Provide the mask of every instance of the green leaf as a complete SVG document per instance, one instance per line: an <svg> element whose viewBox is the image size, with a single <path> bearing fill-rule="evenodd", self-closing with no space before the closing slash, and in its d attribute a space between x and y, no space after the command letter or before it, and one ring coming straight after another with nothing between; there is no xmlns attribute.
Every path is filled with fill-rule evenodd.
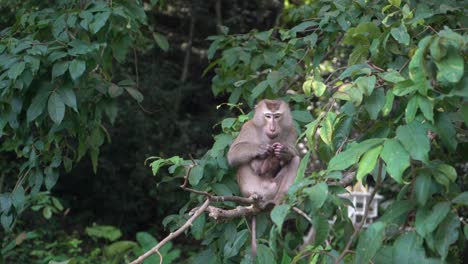
<svg viewBox="0 0 468 264"><path fill-rule="evenodd" d="M68 106L72 108L75 112L78 112L77 105L76 97L75 93L72 88L68 87L58 88L57 92L61 97L63 102Z"/></svg>
<svg viewBox="0 0 468 264"><path fill-rule="evenodd" d="M358 167L356 178L360 181L362 181L363 177L365 176L373 170L377 163L377 161L383 147L384 146L380 145L370 150L363 155L360 162L359 163L359 169Z"/></svg>
<svg viewBox="0 0 468 264"><path fill-rule="evenodd" d="M153 37L157 44L162 50L167 51L168 51L169 47L169 43L166 37L163 35L159 33L155 32L153 32Z"/></svg>
<svg viewBox="0 0 468 264"><path fill-rule="evenodd" d="M117 240L118 239L122 236L122 232L117 228L113 226L107 225L93 225L95 226L88 227L87 226L85 230L87 235L97 238L103 238L112 242Z"/></svg>
<svg viewBox="0 0 468 264"><path fill-rule="evenodd" d="M466 191L460 194L451 201L454 203L463 205L468 206L468 192Z"/></svg>
<svg viewBox="0 0 468 264"><path fill-rule="evenodd" d="M407 94L411 93L417 90L418 89L416 85L414 85L413 81L409 80L407 80L400 82L396 83L392 90L393 94L397 96L403 96Z"/></svg>
<svg viewBox="0 0 468 264"><path fill-rule="evenodd" d="M73 80L77 80L84 72L86 68L86 63L83 61L79 59L74 59L74 60L70 62L69 68L69 72L71 77Z"/></svg>
<svg viewBox="0 0 468 264"><path fill-rule="evenodd" d="M432 179L430 175L425 171L421 171L417 177L416 176L415 187L414 192L416 196L416 199L419 205L424 206L429 198L431 194Z"/></svg>
<svg viewBox="0 0 468 264"><path fill-rule="evenodd" d="M21 212L23 209L24 208L26 199L25 198L25 191L23 187L21 186L19 186L12 192L11 197L13 206L15 207L17 211Z"/></svg>
<svg viewBox="0 0 468 264"><path fill-rule="evenodd" d="M319 97L323 95L326 89L326 85L323 82L319 81L313 81L312 84L312 88L316 96Z"/></svg>
<svg viewBox="0 0 468 264"><path fill-rule="evenodd" d="M356 251L356 257L355 262L356 264L367 263L371 260L381 246L384 238L385 232L385 224L381 222L376 222L369 226L367 230L362 234L360 236Z"/></svg>
<svg viewBox="0 0 468 264"><path fill-rule="evenodd" d="M16 63L7 71L7 74L8 78L15 80L18 76L20 76L23 71L24 71L25 67L25 62L23 61Z"/></svg>
<svg viewBox="0 0 468 264"><path fill-rule="evenodd" d="M435 234L434 240L436 247L437 251L444 261L445 260L449 251L450 245L457 241L459 233L458 230L460 226L460 221L458 217L453 212L449 212L448 214L439 226Z"/></svg>
<svg viewBox="0 0 468 264"><path fill-rule="evenodd" d="M320 130L320 136L323 141L328 145L332 144L333 137L333 133L334 125L336 118L336 114L332 112L328 112L326 118L322 121Z"/></svg>
<svg viewBox="0 0 468 264"><path fill-rule="evenodd" d="M433 113L433 109L434 105L433 101L432 101L425 97L419 95L417 96L418 102L419 108L420 108L425 118L433 123L434 123Z"/></svg>
<svg viewBox="0 0 468 264"><path fill-rule="evenodd" d="M409 232L402 235L401 234L395 242L393 248L393 253L394 263L402 264L425 263L425 252L423 246L422 248L423 239L413 232Z"/></svg>
<svg viewBox="0 0 468 264"><path fill-rule="evenodd" d="M405 110L405 120L407 124L411 123L414 119L415 118L418 107L418 99L417 95L413 95L409 101Z"/></svg>
<svg viewBox="0 0 468 264"><path fill-rule="evenodd" d="M118 241L109 245L104 247L104 255L108 258L117 257L123 255L127 252L138 247L138 244L132 241L122 240L124 241Z"/></svg>
<svg viewBox="0 0 468 264"><path fill-rule="evenodd" d="M457 172L456 171L452 166L445 164L438 164L430 171L433 175L435 180L440 184L444 186L445 186L447 193L449 190L449 185L456 180L457 176Z"/></svg>
<svg viewBox="0 0 468 264"><path fill-rule="evenodd" d="M305 171L310 158L310 152L306 152L308 153L302 158L298 169L296 179L295 177L294 183L300 182L304 177L305 175Z"/></svg>
<svg viewBox="0 0 468 264"><path fill-rule="evenodd" d="M275 206L270 215L273 222L277 227L278 228L278 232L281 233L283 223L286 217L290 210L290 206L286 204L281 204L283 205Z"/></svg>
<svg viewBox="0 0 468 264"><path fill-rule="evenodd" d="M262 244L259 244L257 250L257 256L258 264L276 264L276 263L272 250L268 247Z"/></svg>
<svg viewBox="0 0 468 264"><path fill-rule="evenodd" d="M371 95L367 100L365 100L364 106L368 113L369 113L369 117L373 120L376 120L380 111L384 106L386 102L384 91L382 88L377 88L379 89L375 89Z"/></svg>
<svg viewBox="0 0 468 264"><path fill-rule="evenodd" d="M234 240L232 240L228 241L233 243L226 243L224 249L224 257L225 259L238 255L241 248L243 247L249 236L249 232L246 228L236 234L236 236Z"/></svg>
<svg viewBox="0 0 468 264"><path fill-rule="evenodd" d="M45 173L46 175L44 184L45 184L47 190L51 190L54 187L58 180L59 175L57 171L52 169L49 167L45 169Z"/></svg>
<svg viewBox="0 0 468 264"><path fill-rule="evenodd" d="M397 200L392 203L385 211L384 215L377 220L388 224L398 224L398 221L402 219L406 219L408 212L414 208L414 206L413 202L406 200Z"/></svg>
<svg viewBox="0 0 468 264"><path fill-rule="evenodd" d="M136 235L136 239L137 241L141 246L144 252L148 251L158 243L158 242L153 236L146 232L138 232ZM156 255L152 255L146 259L144 263L147 264L158 264L159 262L159 257Z"/></svg>
<svg viewBox="0 0 468 264"><path fill-rule="evenodd" d="M306 96L311 96L312 86L312 84L313 80L311 79L307 80L303 83L303 84L302 88Z"/></svg>
<svg viewBox="0 0 468 264"><path fill-rule="evenodd" d="M357 86L365 95L370 96L372 93L375 87L376 82L376 78L375 75L371 75L373 76L365 77L359 77L355 82Z"/></svg>
<svg viewBox="0 0 468 264"><path fill-rule="evenodd" d="M416 217L415 225L417 233L423 237L433 232L439 225L445 217L450 210L450 202L439 202L430 210L426 208L420 208L417 210Z"/></svg>
<svg viewBox="0 0 468 264"><path fill-rule="evenodd" d="M110 15L110 12L101 12L103 13L98 13L98 14L94 16L94 18L93 22L89 24L89 29L92 34L94 34L96 33L104 26Z"/></svg>
<svg viewBox="0 0 468 264"><path fill-rule="evenodd" d="M204 162L203 164L199 164L193 168L189 176L189 181L190 185L194 186L198 185L199 181L202 179L205 166Z"/></svg>
<svg viewBox="0 0 468 264"><path fill-rule="evenodd" d="M13 222L13 215L8 215L5 213L6 214L2 214L0 218L0 222L3 228L8 231L11 227L11 225Z"/></svg>
<svg viewBox="0 0 468 264"><path fill-rule="evenodd" d="M321 215L316 215L313 220L313 224L315 231L315 236L314 245L317 246L321 245L328 237L329 232L330 230L330 226L326 217Z"/></svg>
<svg viewBox="0 0 468 264"><path fill-rule="evenodd" d="M447 149L451 152L455 152L456 149L458 144L455 127L454 126L448 114L444 112L442 112L437 114L436 119L435 125L437 130L437 134L439 135L442 142Z"/></svg>
<svg viewBox="0 0 468 264"><path fill-rule="evenodd" d="M260 82L252 91L250 98L254 99L258 98L260 94L261 94L267 89L268 85L268 81L267 80L263 80L265 81Z"/></svg>
<svg viewBox="0 0 468 264"><path fill-rule="evenodd" d="M428 36L421 40L418 45L418 49L416 51L409 64L409 71L411 80L413 81L419 93L423 95L427 95L427 91L431 88L427 79L426 64L425 58L426 50L432 38L432 37Z"/></svg>
<svg viewBox="0 0 468 264"><path fill-rule="evenodd" d="M144 98L143 94L139 91L133 88L129 87L124 87L126 91L130 94L130 96L134 99L139 103L141 103L142 102Z"/></svg>
<svg viewBox="0 0 468 264"><path fill-rule="evenodd" d="M348 147L345 151L341 152L330 160L328 168L329 171L338 170L342 170L346 169L352 165L357 163L362 154L363 154L373 147L382 143L383 139L377 138L369 139Z"/></svg>
<svg viewBox="0 0 468 264"><path fill-rule="evenodd" d="M49 91L45 89L41 89L38 93L33 99L27 111L27 121L30 122L34 120L40 115L42 114L45 106L49 97Z"/></svg>
<svg viewBox="0 0 468 264"><path fill-rule="evenodd" d="M422 124L417 121L413 121L413 122L407 125L397 127L396 135L404 147L410 154L410 156L414 159L422 161L426 163L428 162L428 155L430 148L430 143L426 133L426 129Z"/></svg>
<svg viewBox="0 0 468 264"><path fill-rule="evenodd" d="M386 81L392 83L398 83L406 80L405 79L405 78L401 76L401 74L397 71L396 71L392 70L394 71L385 72L380 74L381 77Z"/></svg>
<svg viewBox="0 0 468 264"><path fill-rule="evenodd" d="M391 30L391 34L395 40L396 40L401 44L408 46L410 41L410 36L407 31L406 27L402 22L398 28L392 28Z"/></svg>
<svg viewBox="0 0 468 264"><path fill-rule="evenodd" d="M459 54L457 50L453 48L449 48L447 52L447 57L439 61L434 61L438 69L437 76L437 80L443 84L458 83L463 76L464 72L464 61L463 56Z"/></svg>
<svg viewBox="0 0 468 264"><path fill-rule="evenodd" d="M340 86L333 96L333 98L344 100L352 102L355 106L359 106L361 104L363 97L363 91L354 85L350 84L345 84L341 86Z"/></svg>
<svg viewBox="0 0 468 264"><path fill-rule="evenodd" d="M382 114L384 117L388 115L391 111L393 107L394 98L394 94L390 91L389 90L386 94L385 99L385 103L383 107L382 108Z"/></svg>
<svg viewBox="0 0 468 264"><path fill-rule="evenodd" d="M309 111L305 111L296 110L292 111L291 112L293 119L294 120L295 120L302 123L309 123L313 121L314 120L312 115L311 115Z"/></svg>
<svg viewBox="0 0 468 264"><path fill-rule="evenodd" d="M404 171L409 167L410 163L410 158L408 153L398 141L394 139L389 139L385 141L381 155L381 158L385 161L386 165L386 169L392 178L399 183L403 183L402 176Z"/></svg>
<svg viewBox="0 0 468 264"><path fill-rule="evenodd" d="M61 123L64 117L65 111L65 105L63 101L61 96L57 93L56 92L52 92L50 98L49 96L48 105L48 111L50 118L55 122L53 123L59 124Z"/></svg>
<svg viewBox="0 0 468 264"><path fill-rule="evenodd" d="M69 66L69 62L67 61L61 61L54 64L52 70L52 79L54 79L57 77L62 75L68 70Z"/></svg>
<svg viewBox="0 0 468 264"><path fill-rule="evenodd" d="M322 183L317 184L312 187L304 189L304 193L308 195L311 202L311 206L313 210L316 210L322 207L326 200L328 196L328 186L326 183L320 182Z"/></svg>

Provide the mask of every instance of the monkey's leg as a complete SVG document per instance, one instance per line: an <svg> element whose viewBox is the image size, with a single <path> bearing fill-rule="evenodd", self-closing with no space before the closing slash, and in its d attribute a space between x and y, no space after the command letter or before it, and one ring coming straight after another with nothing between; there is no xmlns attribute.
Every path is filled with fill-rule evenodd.
<svg viewBox="0 0 468 264"><path fill-rule="evenodd" d="M265 201L273 199L274 195L276 194L277 186L276 182L268 178L262 177L258 175L248 166L243 166L238 169L237 175L237 179L241 192L245 197L249 197L255 194L262 198Z"/></svg>
<svg viewBox="0 0 468 264"><path fill-rule="evenodd" d="M282 168L275 178L275 182L276 181L278 185L278 189L274 198L274 203L277 204L281 203L284 196L288 191L290 187L293 183L296 177L298 168L299 167L300 159L298 156L294 156L288 164Z"/></svg>

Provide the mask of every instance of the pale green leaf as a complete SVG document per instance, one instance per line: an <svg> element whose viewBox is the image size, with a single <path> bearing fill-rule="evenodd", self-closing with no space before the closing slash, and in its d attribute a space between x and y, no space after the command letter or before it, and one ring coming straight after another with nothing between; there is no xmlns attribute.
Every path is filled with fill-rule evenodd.
<svg viewBox="0 0 468 264"><path fill-rule="evenodd" d="M63 101L61 96L57 93L56 92L52 92L48 100L48 111L50 118L55 122L53 123L59 124L61 123L64 117L65 113L65 105Z"/></svg>
<svg viewBox="0 0 468 264"><path fill-rule="evenodd" d="M416 195L416 199L419 205L424 206L429 198L431 194L432 179L429 173L425 171L422 171L416 178L414 189Z"/></svg>
<svg viewBox="0 0 468 264"><path fill-rule="evenodd" d="M86 62L79 59L74 59L74 60L70 62L69 68L69 72L71 77L73 80L77 80L84 72L86 68Z"/></svg>
<svg viewBox="0 0 468 264"><path fill-rule="evenodd" d="M410 39L410 35L409 35L405 26L402 22L398 28L393 28L391 29L391 33L392 37L396 40L401 44L406 45L406 46L409 45Z"/></svg>
<svg viewBox="0 0 468 264"><path fill-rule="evenodd" d="M20 61L22 62L15 63L12 67L8 69L7 74L8 78L15 80L19 76L22 74L25 68L25 64L26 65L24 61Z"/></svg>
<svg viewBox="0 0 468 264"><path fill-rule="evenodd" d="M454 203L463 205L468 206L468 192L466 191L460 194L451 201Z"/></svg>
<svg viewBox="0 0 468 264"><path fill-rule="evenodd" d="M142 93L136 89L129 87L124 87L126 91L130 94L130 96L134 99L139 103L141 103L143 101L144 97Z"/></svg>
<svg viewBox="0 0 468 264"><path fill-rule="evenodd" d="M376 120L381 109L384 107L386 99L383 88L379 88L374 90L367 100L365 100L364 105L364 106L368 113L370 118L373 120Z"/></svg>
<svg viewBox="0 0 468 264"><path fill-rule="evenodd" d="M101 12L103 13L98 13L98 14L94 16L94 18L93 22L89 24L89 28L92 34L94 34L96 33L104 26L108 19L111 13L109 12Z"/></svg>
<svg viewBox="0 0 468 264"><path fill-rule="evenodd" d="M69 62L67 61L61 61L56 63L55 63L52 68L52 79L54 79L59 76L63 75L68 69L69 65Z"/></svg>

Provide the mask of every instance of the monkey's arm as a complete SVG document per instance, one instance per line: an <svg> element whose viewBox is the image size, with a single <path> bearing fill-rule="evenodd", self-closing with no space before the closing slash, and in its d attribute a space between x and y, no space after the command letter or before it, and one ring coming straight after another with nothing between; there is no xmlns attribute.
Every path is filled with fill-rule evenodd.
<svg viewBox="0 0 468 264"><path fill-rule="evenodd" d="M268 145L264 144L258 144L250 142L240 142L238 143L234 142L231 146L227 155L228 162L231 166L236 167L240 166L240 165L248 163L252 160L256 158L261 158L268 155L269 152L272 152L272 148Z"/></svg>

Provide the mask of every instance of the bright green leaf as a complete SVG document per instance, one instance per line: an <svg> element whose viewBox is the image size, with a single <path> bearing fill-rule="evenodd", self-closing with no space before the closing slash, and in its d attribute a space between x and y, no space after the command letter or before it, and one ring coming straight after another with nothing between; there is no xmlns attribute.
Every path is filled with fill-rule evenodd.
<svg viewBox="0 0 468 264"><path fill-rule="evenodd" d="M319 81L313 81L312 84L312 88L316 96L319 97L323 95L326 89L326 85L323 82Z"/></svg>
<svg viewBox="0 0 468 264"><path fill-rule="evenodd" d="M434 123L433 112L434 105L433 101L432 101L425 97L418 95L417 98L419 107L425 118L433 123Z"/></svg>
<svg viewBox="0 0 468 264"><path fill-rule="evenodd" d="M447 52L447 57L439 61L435 61L436 65L438 69L437 76L437 80L442 83L445 84L457 83L463 76L464 72L464 60L463 55L459 54L457 50L453 48L449 48Z"/></svg>
<svg viewBox="0 0 468 264"><path fill-rule="evenodd" d="M411 123L414 119L415 118L418 107L418 97L417 95L413 95L409 101L405 110L405 120L407 124Z"/></svg>
<svg viewBox="0 0 468 264"><path fill-rule="evenodd" d="M328 168L329 171L338 170L342 170L346 169L352 165L357 163L362 154L363 154L373 147L382 143L383 139L377 138L369 139L353 145L347 148L345 151L341 152L330 160Z"/></svg>
<svg viewBox="0 0 468 264"><path fill-rule="evenodd" d="M362 180L364 176L365 176L373 170L377 163L377 161L383 147L384 146L380 145L370 150L363 155L359 163L359 169L358 167L356 178L360 181Z"/></svg>

